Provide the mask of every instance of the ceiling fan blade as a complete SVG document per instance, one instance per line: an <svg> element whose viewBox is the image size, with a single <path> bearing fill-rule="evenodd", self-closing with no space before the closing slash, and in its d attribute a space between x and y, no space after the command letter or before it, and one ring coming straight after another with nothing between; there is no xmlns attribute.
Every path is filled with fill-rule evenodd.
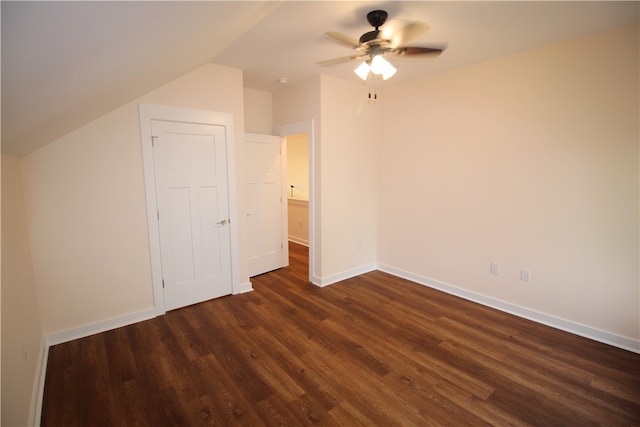
<svg viewBox="0 0 640 427"><path fill-rule="evenodd" d="M352 48L356 48L359 47L359 41L354 38L338 32L326 32L325 35L330 38L334 41Z"/></svg>
<svg viewBox="0 0 640 427"><path fill-rule="evenodd" d="M393 49L392 53L398 56L413 57L430 58L434 58L438 56L442 53L444 49L435 48L419 47L398 47L400 48Z"/></svg>
<svg viewBox="0 0 640 427"><path fill-rule="evenodd" d="M366 55L359 54L357 55L353 55L335 58L327 60L317 62L317 64L322 66L338 64L339 63L346 62L354 59L358 59L366 57Z"/></svg>
<svg viewBox="0 0 640 427"><path fill-rule="evenodd" d="M421 36L427 33L430 28L429 24L419 21L414 21L404 27L393 36L391 43L392 47L397 47L411 42Z"/></svg>

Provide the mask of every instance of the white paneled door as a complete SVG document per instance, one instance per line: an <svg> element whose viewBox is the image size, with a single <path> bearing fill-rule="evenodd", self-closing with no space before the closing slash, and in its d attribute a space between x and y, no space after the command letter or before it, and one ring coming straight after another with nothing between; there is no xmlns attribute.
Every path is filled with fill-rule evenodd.
<svg viewBox="0 0 640 427"><path fill-rule="evenodd" d="M288 265L288 254L286 221L286 196L283 185L282 138L276 136L252 134L245 134L246 180L248 237L249 253L249 276L251 277L283 267Z"/></svg>
<svg viewBox="0 0 640 427"><path fill-rule="evenodd" d="M163 283L164 289L165 309L170 310L232 293L228 186L225 126L152 120L153 150Z"/></svg>

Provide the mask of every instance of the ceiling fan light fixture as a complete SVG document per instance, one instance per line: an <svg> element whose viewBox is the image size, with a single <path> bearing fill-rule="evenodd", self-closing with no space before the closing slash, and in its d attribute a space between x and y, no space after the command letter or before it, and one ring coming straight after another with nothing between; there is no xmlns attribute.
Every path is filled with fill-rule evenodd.
<svg viewBox="0 0 640 427"><path fill-rule="evenodd" d="M390 66L389 62L385 60L382 56L383 55L377 55L373 57L371 64L371 72L378 75L382 74L387 67Z"/></svg>
<svg viewBox="0 0 640 427"><path fill-rule="evenodd" d="M386 80L392 77L396 73L397 69L392 65L388 62L386 62L387 66L385 68L382 73L383 79L384 80Z"/></svg>
<svg viewBox="0 0 640 427"><path fill-rule="evenodd" d="M421 58L434 58L441 54L445 48L411 46L406 44L420 37L430 29L429 25L420 21L413 21L400 28L388 26L381 29L389 14L383 10L373 10L367 14L367 20L374 30L365 33L358 39L336 32L329 32L325 33L328 37L341 44L357 50L359 53L324 61L318 62L319 65L331 65L355 59L366 58L354 71L362 80L367 80L371 72L375 80L379 75L384 81L394 76L397 71L384 57L397 56Z"/></svg>
<svg viewBox="0 0 640 427"><path fill-rule="evenodd" d="M383 79L386 80L393 76L396 73L397 69L381 55L377 55L372 59L371 66L371 72L377 75L382 75Z"/></svg>
<svg viewBox="0 0 640 427"><path fill-rule="evenodd" d="M362 80L367 80L368 76L370 72L378 75L382 75L383 80L386 80L392 77L397 71L397 69L380 55L376 55L370 60L365 61L360 64L354 71Z"/></svg>
<svg viewBox="0 0 640 427"><path fill-rule="evenodd" d="M370 71L371 67L367 63L366 61L360 64L354 71L362 80L366 80Z"/></svg>

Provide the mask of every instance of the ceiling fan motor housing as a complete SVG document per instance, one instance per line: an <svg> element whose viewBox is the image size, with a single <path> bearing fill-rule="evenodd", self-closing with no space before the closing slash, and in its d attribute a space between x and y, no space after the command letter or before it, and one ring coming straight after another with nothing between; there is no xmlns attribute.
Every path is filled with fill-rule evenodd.
<svg viewBox="0 0 640 427"><path fill-rule="evenodd" d="M376 28L376 30L385 23L388 16L387 12L383 10L376 10L369 12L367 15L367 19L370 24L371 25Z"/></svg>
<svg viewBox="0 0 640 427"><path fill-rule="evenodd" d="M388 16L387 12L383 10L375 10L367 13L367 19L370 25L375 26L375 30L364 33L359 39L360 44L380 44L378 43L370 43L377 41L384 42L379 37L380 32L379 27L385 23Z"/></svg>
<svg viewBox="0 0 640 427"><path fill-rule="evenodd" d="M379 40L378 36L379 36L380 31L379 30L375 30L363 34L360 38L359 40L360 44L367 44L373 41Z"/></svg>

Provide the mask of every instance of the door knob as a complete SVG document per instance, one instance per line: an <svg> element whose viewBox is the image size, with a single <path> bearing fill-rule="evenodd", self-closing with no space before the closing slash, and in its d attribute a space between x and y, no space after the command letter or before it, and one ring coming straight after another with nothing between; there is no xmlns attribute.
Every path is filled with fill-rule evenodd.
<svg viewBox="0 0 640 427"><path fill-rule="evenodd" d="M222 225L226 225L228 221L226 220L228 219L224 219L220 221L215 224Z"/></svg>

